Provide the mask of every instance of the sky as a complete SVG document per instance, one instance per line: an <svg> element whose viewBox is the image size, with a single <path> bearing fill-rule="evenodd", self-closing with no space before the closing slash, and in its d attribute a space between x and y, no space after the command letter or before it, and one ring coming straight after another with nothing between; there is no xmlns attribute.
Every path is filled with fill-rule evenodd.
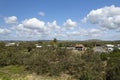
<svg viewBox="0 0 120 80"><path fill-rule="evenodd" d="M52 39L56 38L59 40L86 40L91 39L110 40L120 40L120 0L0 0L0 40L54 40Z"/></svg>

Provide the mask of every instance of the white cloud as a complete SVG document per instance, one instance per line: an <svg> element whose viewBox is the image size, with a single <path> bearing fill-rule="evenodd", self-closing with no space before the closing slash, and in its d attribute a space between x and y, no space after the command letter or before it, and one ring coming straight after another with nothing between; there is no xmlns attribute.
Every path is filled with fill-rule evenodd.
<svg viewBox="0 0 120 80"><path fill-rule="evenodd" d="M18 23L17 22L17 17L16 16L12 16L10 17L6 17L4 18L5 22L5 23L10 24Z"/></svg>
<svg viewBox="0 0 120 80"><path fill-rule="evenodd" d="M57 32L61 31L61 29L59 25L58 25L56 21L50 22L52 23L48 22L46 26L48 30L49 28L50 32Z"/></svg>
<svg viewBox="0 0 120 80"><path fill-rule="evenodd" d="M24 27L34 29L39 29L44 28L45 24L44 22L39 20L36 18L30 18L32 19L27 19L22 22L22 25L23 23Z"/></svg>
<svg viewBox="0 0 120 80"><path fill-rule="evenodd" d="M100 33L102 31L99 29L93 29L95 28L92 29L88 32L96 34L94 33Z"/></svg>
<svg viewBox="0 0 120 80"><path fill-rule="evenodd" d="M0 35L8 35L11 31L9 29L3 28L5 29L1 28L0 29Z"/></svg>
<svg viewBox="0 0 120 80"><path fill-rule="evenodd" d="M43 37L43 36L47 38L47 37L52 38L57 37L58 38L62 38L68 35L65 33L68 31L66 27L71 27L69 28L70 30L72 26L73 27L77 26L77 23L73 21L70 19L66 20L66 21L63 25L65 26L59 26L57 23L57 21L49 22L45 23L44 21L40 21L39 19L35 18L29 18L31 19L26 19L21 22L21 23L17 25L17 28L15 25L13 29L16 30L17 35L21 37L23 36L26 37L34 37L32 38L39 37L37 38Z"/></svg>
<svg viewBox="0 0 120 80"><path fill-rule="evenodd" d="M92 36L93 37L101 37L103 34L104 36L106 31L105 31L98 29L93 29L95 28L91 29L88 31L88 34Z"/></svg>
<svg viewBox="0 0 120 80"><path fill-rule="evenodd" d="M105 28L112 29L118 29L120 26L119 27L120 23L120 7L117 7L113 5L112 6L108 6L95 10L90 11L90 13L81 21L85 22L88 21L93 24L96 24Z"/></svg>
<svg viewBox="0 0 120 80"><path fill-rule="evenodd" d="M17 27L15 25L13 29L16 30L17 35L21 37L24 36L25 37L33 37L33 38L42 36L50 34L49 33L49 31L45 25L45 22L44 21L40 21L40 20L36 18L32 18L30 19L26 19L21 22L23 23L18 24ZM47 30L48 30L48 31L47 32ZM24 34L25 35L23 35L23 34Z"/></svg>
<svg viewBox="0 0 120 80"><path fill-rule="evenodd" d="M90 39L94 38L94 39L98 38L96 39L101 39L101 37L106 36L106 33L108 29L107 30L102 28L95 28L93 27L88 29L85 27L83 28L78 25L77 26L77 22L70 20L72 19L67 19L63 24L59 25L58 25L56 20L52 22L45 22L40 20L36 18L29 18L31 19L26 19L15 25L12 26L15 26L8 29L6 29L0 28L0 36L3 35L11 34L9 36L9 39L12 39L14 35L14 38L19 39L23 39L21 40L27 39L25 40L33 39L31 40L38 39L36 40L41 39L52 39L54 38L66 40L75 40ZM8 37L3 37L7 39ZM13 30L12 32L9 30Z"/></svg>
<svg viewBox="0 0 120 80"><path fill-rule="evenodd" d="M65 23L64 22L63 27L65 27L67 29L75 29L73 28L77 26L77 22L70 20L72 19L67 19Z"/></svg>
<svg viewBox="0 0 120 80"><path fill-rule="evenodd" d="M38 15L43 16L45 16L45 13L43 12L39 12Z"/></svg>
<svg viewBox="0 0 120 80"><path fill-rule="evenodd" d="M23 23L18 24L16 28L15 27L17 35L21 37L29 37L33 38L37 37L35 38L41 38L41 36L43 40L43 36L45 38L49 38L51 39L55 37L59 39L76 39L76 38L78 39L82 37L88 37L88 36L92 38L95 38L102 35L103 33L104 35L104 30L95 28L94 30L94 28L92 29L78 28L77 23L77 22L70 20L72 19L65 20L67 21L62 24L65 26L59 26L57 23L57 21L49 22L45 23L44 21L40 21L40 20L36 18L32 18L30 19L26 19L21 22ZM73 28L75 30L70 30Z"/></svg>
<svg viewBox="0 0 120 80"><path fill-rule="evenodd" d="M85 38L86 39L90 39L94 38L95 40L95 38L100 39L102 36L103 38L103 34L105 36L106 35L106 31L104 31L101 29L94 28L90 29L80 28L79 29L71 32L67 32L67 34L69 37L69 39L78 39L79 40Z"/></svg>

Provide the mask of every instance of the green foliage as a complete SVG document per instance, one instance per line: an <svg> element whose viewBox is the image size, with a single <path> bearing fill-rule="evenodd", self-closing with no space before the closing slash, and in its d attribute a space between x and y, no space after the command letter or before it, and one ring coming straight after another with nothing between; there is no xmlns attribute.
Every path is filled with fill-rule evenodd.
<svg viewBox="0 0 120 80"><path fill-rule="evenodd" d="M5 43L1 42L0 45L0 65L1 67L6 66L10 66L7 68L11 69L7 72L13 73L17 73L22 70L13 66L12 67L9 65L14 65L23 66L25 67L25 71L28 71L32 73L36 73L41 75L54 76L58 76L62 74L66 74L71 76L79 80L119 80L120 78L120 63L119 65L120 59L120 51L117 49L116 49L112 52L108 54L109 53L94 53L92 49L91 48L93 47L94 47L95 42L80 42L84 44L86 45L84 46L90 47L90 49L89 49L81 54L78 50L78 54L75 53L75 51L64 49L60 47L62 47L73 46L79 42L69 42L63 41L65 42L59 42L56 40L52 41L54 42L53 46L47 47L47 45L51 44L51 40L50 42L38 42L44 47L40 48L35 48L35 43L38 43L36 42L22 42L21 41L20 46L17 46L5 47ZM8 77L3 76L4 72L1 72L0 75L1 76L7 80L7 79L9 80L9 75L5 75ZM106 64L103 63L106 62ZM6 70L8 69L6 68L5 68ZM56 46L58 47L55 47Z"/></svg>
<svg viewBox="0 0 120 80"><path fill-rule="evenodd" d="M78 79L81 80L90 80L90 79L87 74L82 74L80 78Z"/></svg>
<svg viewBox="0 0 120 80"><path fill-rule="evenodd" d="M60 61L64 58L65 54L63 54L64 52L64 50L57 50L59 49L52 50L52 48L50 49L49 47L49 50L42 49L36 50L35 49L35 54L31 54L31 55L28 59L25 65L27 66L27 69L31 69L29 70L34 71L38 73L38 74L42 74L55 75L59 75L60 71L61 73L61 68ZM59 51L58 53L56 52ZM60 54L61 52L61 56Z"/></svg>
<svg viewBox="0 0 120 80"><path fill-rule="evenodd" d="M106 76L106 80L120 80L120 63L119 65L120 59L120 52L116 51L112 52L114 53L109 54L110 59L108 60L107 71L105 72L107 72Z"/></svg>
<svg viewBox="0 0 120 80"><path fill-rule="evenodd" d="M115 52L120 53L120 49L116 48L114 48L113 53L117 53Z"/></svg>
<svg viewBox="0 0 120 80"><path fill-rule="evenodd" d="M102 61L106 61L109 57L109 54L107 53L102 53L101 56Z"/></svg>
<svg viewBox="0 0 120 80"><path fill-rule="evenodd" d="M18 74L21 75L25 74L24 73L24 67L22 66L20 66L16 65L18 66L11 65L10 66L2 67L0 67L0 79L3 80L11 80L13 78L19 77Z"/></svg>

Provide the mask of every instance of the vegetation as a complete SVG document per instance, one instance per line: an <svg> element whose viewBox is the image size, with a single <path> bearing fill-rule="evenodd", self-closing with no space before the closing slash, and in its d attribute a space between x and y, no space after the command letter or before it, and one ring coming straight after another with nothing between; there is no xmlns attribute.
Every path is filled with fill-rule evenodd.
<svg viewBox="0 0 120 80"><path fill-rule="evenodd" d="M33 74L35 73L36 75L49 77L53 78L53 77L57 79L55 80L59 80L58 77L60 78L61 75L65 75L69 76L66 80L109 80L120 80L120 63L119 65L120 59L120 51L117 49L110 53L96 53L92 51L92 49L94 46L95 42L88 42L90 41L84 42L75 42L61 41L57 41L57 39L55 39L51 42L52 41L44 42L19 42L19 46L13 45L15 46L5 46L5 42L0 42L0 79L5 80L10 80L13 78L17 77L21 77L26 78L24 77L28 75L26 74ZM79 51L75 51L79 54L74 53L76 52L72 50L68 50L65 48L60 48L62 47L73 46L78 43L81 43L88 47L90 47L91 48L84 52L84 54ZM37 48L36 49L35 44L38 44L44 46L41 48ZM53 45L49 47L46 45L50 44ZM107 43L105 42L101 43L103 44Z"/></svg>

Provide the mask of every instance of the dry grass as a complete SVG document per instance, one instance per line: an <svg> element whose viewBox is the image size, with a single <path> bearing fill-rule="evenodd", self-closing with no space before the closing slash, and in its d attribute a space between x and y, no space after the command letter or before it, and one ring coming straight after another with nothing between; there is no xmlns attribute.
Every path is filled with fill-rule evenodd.
<svg viewBox="0 0 120 80"><path fill-rule="evenodd" d="M76 80L74 79L68 75L64 74L63 74L60 76L51 76L53 77L49 76L42 76L34 74L29 74L24 77L21 77L13 79L11 80Z"/></svg>

